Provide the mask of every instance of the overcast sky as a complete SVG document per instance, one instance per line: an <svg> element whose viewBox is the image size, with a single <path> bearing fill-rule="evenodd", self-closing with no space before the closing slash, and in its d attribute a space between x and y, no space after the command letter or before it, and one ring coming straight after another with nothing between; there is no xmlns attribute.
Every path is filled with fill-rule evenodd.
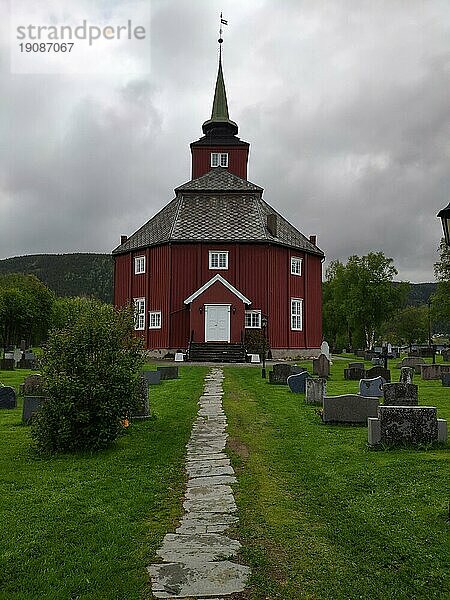
<svg viewBox="0 0 450 600"><path fill-rule="evenodd" d="M146 42L121 43L119 54L108 41L76 53L63 63L59 74L17 74L10 58L18 43L13 30L14 20L1 19L0 170L0 258L36 253L109 252L118 245L120 234L131 234L173 198L173 188L190 179L190 143L201 136L201 125L210 115L217 65L217 29L221 10L230 25L224 26L223 63L231 118L239 124L239 137L251 143L249 179L265 188L264 199L292 222L305 235L316 234L328 261L379 250L393 258L401 279L417 282L434 280L433 268L442 231L436 213L450 201L450 3L446 0L152 0L57 0L46 1L14 0L22 24L87 21L93 24L125 23L129 19L148 30ZM1 15L7 14L9 1L0 0ZM91 66L101 66L101 73L92 73Z"/></svg>

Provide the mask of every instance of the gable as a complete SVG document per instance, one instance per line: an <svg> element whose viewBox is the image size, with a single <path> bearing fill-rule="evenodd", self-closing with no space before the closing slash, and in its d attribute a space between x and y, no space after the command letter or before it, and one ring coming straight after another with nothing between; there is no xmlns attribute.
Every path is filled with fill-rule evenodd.
<svg viewBox="0 0 450 600"><path fill-rule="evenodd" d="M217 274L192 294L185 300L184 299L184 304L190 304L195 300L201 295L213 286L218 283L222 285L229 291L245 304L251 304L251 300L250 300L240 292L230 283L219 274Z"/></svg>

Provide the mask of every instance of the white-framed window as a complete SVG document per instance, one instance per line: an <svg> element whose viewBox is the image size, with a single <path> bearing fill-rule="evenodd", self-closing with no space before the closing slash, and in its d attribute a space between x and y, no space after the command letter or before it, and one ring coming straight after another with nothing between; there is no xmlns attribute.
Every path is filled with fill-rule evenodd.
<svg viewBox="0 0 450 600"><path fill-rule="evenodd" d="M261 311L259 310L247 310L249 311L245 311L245 328L261 328Z"/></svg>
<svg viewBox="0 0 450 600"><path fill-rule="evenodd" d="M134 270L135 274L140 274L145 273L145 256L139 256L134 258Z"/></svg>
<svg viewBox="0 0 450 600"><path fill-rule="evenodd" d="M214 152L212 153L211 154L211 167L217 167L219 166L224 167L228 167L228 153L220 153Z"/></svg>
<svg viewBox="0 0 450 600"><path fill-rule="evenodd" d="M209 269L220 269L224 270L228 269L228 251L209 251Z"/></svg>
<svg viewBox="0 0 450 600"><path fill-rule="evenodd" d="M303 299L293 298L291 300L291 330L298 331L302 331L302 311Z"/></svg>
<svg viewBox="0 0 450 600"><path fill-rule="evenodd" d="M161 323L162 322L161 315L161 311L149 311L149 329L161 329Z"/></svg>
<svg viewBox="0 0 450 600"><path fill-rule="evenodd" d="M302 263L303 259L300 257L291 256L291 274L300 276L302 273Z"/></svg>
<svg viewBox="0 0 450 600"><path fill-rule="evenodd" d="M145 330L145 298L134 298L135 316L135 330Z"/></svg>

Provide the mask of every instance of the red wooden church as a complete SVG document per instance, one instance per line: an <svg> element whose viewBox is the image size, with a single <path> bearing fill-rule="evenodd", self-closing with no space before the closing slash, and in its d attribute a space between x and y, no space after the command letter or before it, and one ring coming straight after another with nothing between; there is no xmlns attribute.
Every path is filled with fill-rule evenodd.
<svg viewBox="0 0 450 600"><path fill-rule="evenodd" d="M321 273L324 254L316 245L315 236L306 237L262 199L263 189L247 180L249 144L237 138L238 125L229 118L221 61L220 59L211 118L203 124L203 137L191 144L192 164L192 179L175 189L175 198L130 237L122 236L121 243L113 252L115 263L114 297L117 307L133 301L136 308L136 330L153 356L164 356L167 352L188 351L192 360L220 358L242 361L248 332L261 329L264 324L273 358L317 354L322 341L321 312Z"/></svg>

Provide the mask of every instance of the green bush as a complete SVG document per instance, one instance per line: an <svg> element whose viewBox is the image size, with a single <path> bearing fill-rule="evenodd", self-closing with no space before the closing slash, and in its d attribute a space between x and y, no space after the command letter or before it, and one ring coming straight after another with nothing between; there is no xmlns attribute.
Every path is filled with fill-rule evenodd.
<svg viewBox="0 0 450 600"><path fill-rule="evenodd" d="M44 452L62 452L78 450L95 450L107 447L119 434L123 428L123 421L139 403L140 373L143 362L140 339L134 336L134 317L132 308L117 310L96 300L86 299L82 310L61 329L51 330L44 354L42 367L47 397L32 423L32 437L37 448Z"/></svg>

